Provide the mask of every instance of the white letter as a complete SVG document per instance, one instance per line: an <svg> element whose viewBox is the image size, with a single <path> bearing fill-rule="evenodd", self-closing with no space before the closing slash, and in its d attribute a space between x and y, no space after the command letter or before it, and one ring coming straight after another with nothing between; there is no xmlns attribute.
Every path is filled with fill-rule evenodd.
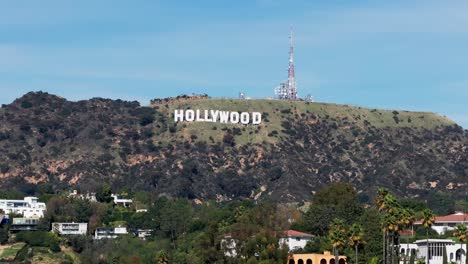
<svg viewBox="0 0 468 264"><path fill-rule="evenodd" d="M183 122L184 112L183 110L177 110L177 108L174 112L174 122L179 122L179 121Z"/></svg>
<svg viewBox="0 0 468 264"><path fill-rule="evenodd" d="M245 112L242 112L240 116L241 123L246 125L247 124L250 122L250 117L249 113Z"/></svg>
<svg viewBox="0 0 468 264"><path fill-rule="evenodd" d="M212 122L212 118L211 120L208 115L208 110L204 110L204 118L206 122Z"/></svg>
<svg viewBox="0 0 468 264"><path fill-rule="evenodd" d="M260 119L262 119L261 114L260 112L253 112L252 115L252 119L253 119L252 123L256 125L260 124L262 120Z"/></svg>
<svg viewBox="0 0 468 264"><path fill-rule="evenodd" d="M218 117L219 113L219 110L210 110L212 118L212 122L217 122Z"/></svg>
<svg viewBox="0 0 468 264"><path fill-rule="evenodd" d="M195 117L195 114L193 110L186 110L185 113L185 117L186 121L191 122L193 122Z"/></svg>
<svg viewBox="0 0 468 264"><path fill-rule="evenodd" d="M239 113L237 112L231 112L230 115L230 119L231 123L235 124L239 123Z"/></svg>
<svg viewBox="0 0 468 264"><path fill-rule="evenodd" d="M206 121L202 118L201 118L200 114L200 110L198 108L196 111L196 121L199 122Z"/></svg>
<svg viewBox="0 0 468 264"><path fill-rule="evenodd" d="M227 123L229 118L229 112L225 111L220 111L220 122L223 123Z"/></svg>

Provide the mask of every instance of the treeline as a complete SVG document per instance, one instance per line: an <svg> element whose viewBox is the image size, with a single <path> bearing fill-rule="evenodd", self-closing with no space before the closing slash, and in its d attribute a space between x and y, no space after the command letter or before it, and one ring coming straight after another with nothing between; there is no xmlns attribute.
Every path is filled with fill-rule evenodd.
<svg viewBox="0 0 468 264"><path fill-rule="evenodd" d="M47 201L47 211L39 226L39 231L21 232L15 236L8 237L8 226L0 227L0 242L23 241L29 245L18 256L24 260L32 257L31 248L46 247L53 254L60 251L61 247L71 248L83 263L263 263L285 263L288 253L287 248L279 244L279 239L283 230L292 229L316 235L304 248L294 253L320 253L326 250L348 257L348 263L397 263L400 258L410 263L410 259L399 256L401 239L399 231L410 228L416 219L423 219L425 226L415 226L416 234L404 242L409 242L429 236L433 238L441 237L430 228L433 215L423 202L403 199L399 200L385 189L380 189L372 206L361 203L358 194L352 185L341 183L334 183L320 190L312 197L311 204L304 212L295 206L274 203L268 201L256 202L247 200L222 203L210 202L197 202L180 198L157 197L150 193L144 192L126 194L134 199L133 207L127 208L116 206L110 200L110 186L102 185L96 195L98 203L56 194L41 194ZM131 234L116 239L94 240L91 237L96 227L109 227L126 226L129 230L146 229L153 229L152 235L143 241ZM53 222L88 222L89 228L87 236L58 236L49 232ZM235 256L226 257L226 238L235 239ZM136 212L136 208L146 208L147 212ZM74 263L69 259L64 259L62 263ZM449 232L444 237L454 236Z"/></svg>

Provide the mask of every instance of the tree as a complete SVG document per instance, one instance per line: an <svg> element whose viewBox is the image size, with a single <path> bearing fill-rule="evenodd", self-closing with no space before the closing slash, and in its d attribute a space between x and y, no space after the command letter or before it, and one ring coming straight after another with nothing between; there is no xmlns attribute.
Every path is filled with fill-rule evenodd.
<svg viewBox="0 0 468 264"><path fill-rule="evenodd" d="M389 191L387 189L383 188L379 188L375 199L375 203L377 208L380 213L384 213L386 209L387 205L385 203L385 198L389 195ZM386 236L387 232L385 227L383 227L382 230L382 250L383 248L382 257L382 262L386 264Z"/></svg>
<svg viewBox="0 0 468 264"><path fill-rule="evenodd" d="M406 209L403 209L402 221L403 227L407 229L413 226L413 225L415 221L415 215L413 210L404 208ZM406 252L406 256L404 256L406 262L406 259L409 253L409 236L407 236L406 244L407 244Z"/></svg>
<svg viewBox="0 0 468 264"><path fill-rule="evenodd" d="M380 188L378 191L376 198L376 205L381 215L383 243L383 263L393 263L393 256L395 252L394 244L395 238L399 236L398 232L401 225L401 206L394 196L389 193L386 189Z"/></svg>
<svg viewBox="0 0 468 264"><path fill-rule="evenodd" d="M429 230L434 222L435 220L435 216L433 212L429 209L425 209L422 213L422 221L423 225L426 229L426 242L427 246L426 255L426 264L429 264L429 253L430 255L429 248Z"/></svg>
<svg viewBox="0 0 468 264"><path fill-rule="evenodd" d="M112 196L111 198L112 193L112 189L110 185L108 184L104 184L100 186L96 193L96 198L99 202L110 203L112 200Z"/></svg>
<svg viewBox="0 0 468 264"><path fill-rule="evenodd" d="M355 223L350 227L349 234L349 242L348 242L350 246L354 247L355 253L355 264L358 264L358 246L364 243L363 238L364 234L364 230L362 226L360 225Z"/></svg>
<svg viewBox="0 0 468 264"><path fill-rule="evenodd" d="M345 246L346 242L346 230L345 225L343 220L339 219L334 219L330 226L329 233L329 237L332 243L333 250L335 255L335 263L339 263L339 250Z"/></svg>
<svg viewBox="0 0 468 264"><path fill-rule="evenodd" d="M453 234L460 242L460 252L462 252L463 243L468 241L468 229L466 225L464 224L458 224L455 229ZM460 257L460 264L462 263L462 254ZM468 245L467 248L468 250ZM468 252L467 255L468 257Z"/></svg>
<svg viewBox="0 0 468 264"><path fill-rule="evenodd" d="M334 183L320 190L313 196L312 205L304 216L304 224L307 228L305 231L318 235L327 235L330 224L335 217L343 220L345 224L350 225L358 221L363 212L362 206L358 203L357 194L352 185L345 183Z"/></svg>
<svg viewBox="0 0 468 264"><path fill-rule="evenodd" d="M6 226L2 226L4 227L0 227L0 245L6 243L8 240L8 230Z"/></svg>

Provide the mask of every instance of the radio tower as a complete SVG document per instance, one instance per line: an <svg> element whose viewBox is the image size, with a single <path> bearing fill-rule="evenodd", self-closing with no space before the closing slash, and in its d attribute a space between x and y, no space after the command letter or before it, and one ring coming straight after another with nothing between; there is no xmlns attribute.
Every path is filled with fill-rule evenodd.
<svg viewBox="0 0 468 264"><path fill-rule="evenodd" d="M288 78L288 99L291 100L296 100L297 98L297 92L295 74L293 57L294 55L294 51L293 44L294 46L293 39L293 31L291 26L290 35L290 46L289 57Z"/></svg>

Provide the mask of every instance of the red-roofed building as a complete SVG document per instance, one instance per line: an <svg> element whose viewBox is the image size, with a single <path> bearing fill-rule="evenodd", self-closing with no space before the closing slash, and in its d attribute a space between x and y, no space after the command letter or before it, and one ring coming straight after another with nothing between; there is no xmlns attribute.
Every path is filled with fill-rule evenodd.
<svg viewBox="0 0 468 264"><path fill-rule="evenodd" d="M312 240L314 237L314 235L297 231L295 230L287 230L283 231L280 239L279 240L279 244L288 246L290 252L296 250L301 249L305 247L308 241Z"/></svg>
<svg viewBox="0 0 468 264"><path fill-rule="evenodd" d="M439 234L443 234L447 231L453 230L459 224L464 224L468 227L468 214L460 213L462 212L457 212L457 213L449 215L436 217L433 226L432 224L432 229L436 231ZM414 225L421 225L423 221L418 221L414 223L416 224Z"/></svg>

